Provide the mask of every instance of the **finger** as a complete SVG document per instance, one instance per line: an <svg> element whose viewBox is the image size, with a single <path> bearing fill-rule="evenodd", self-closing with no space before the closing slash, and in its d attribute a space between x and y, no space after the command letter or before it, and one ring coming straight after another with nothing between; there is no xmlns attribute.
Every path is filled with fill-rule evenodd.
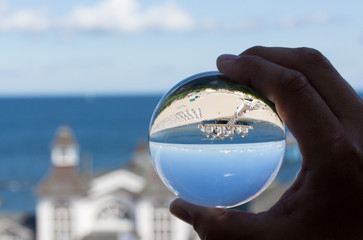
<svg viewBox="0 0 363 240"><path fill-rule="evenodd" d="M340 75L327 59L317 50L308 48L294 48L296 49L283 48L253 47L245 51L240 55L252 55L259 56L267 60L288 68L296 70L304 74L312 85L334 113L343 122L346 120L361 120L363 115L362 100L354 90Z"/></svg>
<svg viewBox="0 0 363 240"><path fill-rule="evenodd" d="M262 218L264 216L246 212L222 209L202 207L191 204L181 199L176 199L171 203L170 208L171 213L182 220L192 225L200 237L200 238L205 240L222 239L263 239L262 235L266 232L262 230L267 226L264 226Z"/></svg>
<svg viewBox="0 0 363 240"><path fill-rule="evenodd" d="M191 225L197 220L200 214L197 213L202 212L203 212L203 217L207 218L208 219L212 219L222 211L224 210L222 209L215 208L199 207L197 206L189 203L179 198L173 201L170 205L170 210L172 214Z"/></svg>
<svg viewBox="0 0 363 240"><path fill-rule="evenodd" d="M239 56L224 55L218 58L217 65L220 71L234 80L251 86L264 95L276 104L276 108L280 116L287 126L291 131L298 141L302 154L319 153L324 148L329 148L334 141L332 132L337 132L342 126L325 102L311 85L304 75L298 71L287 68L268 61L260 57L247 55ZM304 161L303 167L311 168L311 162ZM322 160L317 160L321 162L314 162L314 168L322 164ZM314 158L309 157L309 161L314 161Z"/></svg>

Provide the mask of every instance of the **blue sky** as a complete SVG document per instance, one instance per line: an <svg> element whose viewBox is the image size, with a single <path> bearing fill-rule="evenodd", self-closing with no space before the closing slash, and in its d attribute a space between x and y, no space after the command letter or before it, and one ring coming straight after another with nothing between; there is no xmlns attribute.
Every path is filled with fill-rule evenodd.
<svg viewBox="0 0 363 240"><path fill-rule="evenodd" d="M227 53L237 54L254 45L298 47L305 46L317 48L326 55L352 86L359 91L363 91L363 17L360 16L363 5L363 1L326 1L318 0L294 1L281 0L269 1L256 0L252 1L234 0L225 1L187 0L82 0L75 1L16 0L0 0L0 96L15 95L30 95L77 94L86 95L109 94L129 94L162 93L184 78L203 71L216 70L215 60L220 54Z"/></svg>

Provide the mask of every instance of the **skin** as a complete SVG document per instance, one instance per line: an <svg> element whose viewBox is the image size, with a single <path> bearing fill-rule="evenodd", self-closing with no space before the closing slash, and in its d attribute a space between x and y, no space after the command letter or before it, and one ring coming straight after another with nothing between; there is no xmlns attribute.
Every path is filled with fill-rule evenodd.
<svg viewBox="0 0 363 240"><path fill-rule="evenodd" d="M317 50L306 48L279 48L253 47L238 55L223 55L218 58L217 65L220 72L237 81L251 86L275 103L278 113L297 140L303 159L301 169L296 180L275 205L267 211L258 214L234 210L200 207L186 202L181 199L174 200L170 206L170 210L175 216L192 225L202 240L237 239L363 239L363 101L323 55Z"/></svg>

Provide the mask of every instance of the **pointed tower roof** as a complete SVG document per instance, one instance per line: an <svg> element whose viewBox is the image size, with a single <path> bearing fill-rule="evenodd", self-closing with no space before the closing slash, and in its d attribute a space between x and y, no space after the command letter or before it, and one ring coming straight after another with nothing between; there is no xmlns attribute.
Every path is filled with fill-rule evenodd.
<svg viewBox="0 0 363 240"><path fill-rule="evenodd" d="M38 196L44 197L65 198L76 196L80 196L84 194L87 190L87 183L86 178L82 177L75 167L54 167L50 173L43 182L40 183L37 189Z"/></svg>

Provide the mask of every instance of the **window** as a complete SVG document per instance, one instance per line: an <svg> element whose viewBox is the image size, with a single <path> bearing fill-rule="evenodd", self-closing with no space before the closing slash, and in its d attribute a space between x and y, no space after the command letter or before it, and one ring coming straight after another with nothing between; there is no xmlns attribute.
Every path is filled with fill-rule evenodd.
<svg viewBox="0 0 363 240"><path fill-rule="evenodd" d="M57 240L71 240L72 235L71 230L71 215L69 206L66 204L57 204L54 209L54 239Z"/></svg>
<svg viewBox="0 0 363 240"><path fill-rule="evenodd" d="M154 233L154 240L168 240L172 239L171 222L171 216L167 208L163 207L155 207L154 210L153 222L154 228L153 235Z"/></svg>

